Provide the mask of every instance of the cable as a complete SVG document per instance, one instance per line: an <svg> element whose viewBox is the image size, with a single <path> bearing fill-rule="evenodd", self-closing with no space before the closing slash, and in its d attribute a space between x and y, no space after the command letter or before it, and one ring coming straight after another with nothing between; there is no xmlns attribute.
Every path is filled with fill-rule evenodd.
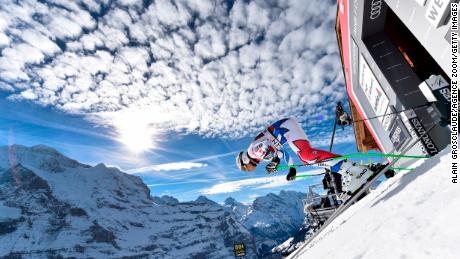
<svg viewBox="0 0 460 259"><path fill-rule="evenodd" d="M397 111L390 113L376 116L359 120L352 121L351 123L355 123L367 120L369 120L381 117L390 115L399 113L410 110L415 110L431 105L431 103L427 103L427 104L420 105L415 107L409 108L402 110Z"/></svg>

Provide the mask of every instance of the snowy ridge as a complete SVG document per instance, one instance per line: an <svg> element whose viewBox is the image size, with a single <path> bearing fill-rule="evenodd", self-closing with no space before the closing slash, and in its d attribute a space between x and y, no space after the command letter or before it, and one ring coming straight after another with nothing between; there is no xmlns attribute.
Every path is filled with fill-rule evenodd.
<svg viewBox="0 0 460 259"><path fill-rule="evenodd" d="M305 194L291 191L281 191L279 195L271 194L257 198L249 208L249 212L241 222L254 236L258 249L258 254L262 256L272 254L271 248L283 242L288 237L295 235L302 226L304 221L303 204L301 200L305 198Z"/></svg>
<svg viewBox="0 0 460 259"><path fill-rule="evenodd" d="M457 258L460 253L457 249L456 240L460 226L456 218L460 210L460 188L451 182L450 175L450 146L438 155L425 161L414 171L400 174L382 184L374 191L340 215L319 235L306 247L300 251L299 258ZM334 246L338 249L330 249Z"/></svg>
<svg viewBox="0 0 460 259"><path fill-rule="evenodd" d="M41 258L45 257L110 258L132 257L139 258L226 258L233 257L233 244L243 242L246 246L247 258L255 258L262 255L297 231L303 221L301 202L304 194L293 192L282 192L278 195L271 194L256 199L252 205L244 205L230 198L223 206L202 196L192 202L181 202L170 196L152 197L148 188L139 177L126 174L116 169L100 164L93 167L68 158L51 148L44 146L27 147L16 145L0 148L0 257Z"/></svg>

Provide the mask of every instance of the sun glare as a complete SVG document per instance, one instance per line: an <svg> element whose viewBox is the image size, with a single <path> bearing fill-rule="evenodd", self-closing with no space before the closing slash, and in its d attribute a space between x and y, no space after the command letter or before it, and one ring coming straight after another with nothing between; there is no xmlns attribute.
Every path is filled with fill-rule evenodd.
<svg viewBox="0 0 460 259"><path fill-rule="evenodd" d="M118 133L118 140L125 145L132 151L138 153L154 148L154 143L155 131L150 127L148 122L142 113L136 112L131 113L124 113L117 119L116 124L117 129Z"/></svg>

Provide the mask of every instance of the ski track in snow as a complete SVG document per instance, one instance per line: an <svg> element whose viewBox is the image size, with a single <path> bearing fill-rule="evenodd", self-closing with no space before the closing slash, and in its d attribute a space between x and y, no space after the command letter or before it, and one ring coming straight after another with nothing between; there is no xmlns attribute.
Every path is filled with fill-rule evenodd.
<svg viewBox="0 0 460 259"><path fill-rule="evenodd" d="M459 186L451 182L450 176L450 146L438 155L428 160L418 162L414 165L418 166L416 170L411 172L399 173L393 178L383 183L374 191L340 215L313 241L301 251L298 258L443 258L460 258L460 253L457 248L456 240L460 235L460 221L455 217L460 213Z"/></svg>

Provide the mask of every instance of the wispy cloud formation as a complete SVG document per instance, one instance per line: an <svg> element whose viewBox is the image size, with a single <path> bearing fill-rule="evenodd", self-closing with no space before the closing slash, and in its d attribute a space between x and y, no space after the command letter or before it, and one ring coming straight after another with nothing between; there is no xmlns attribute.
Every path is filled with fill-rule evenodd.
<svg viewBox="0 0 460 259"><path fill-rule="evenodd" d="M155 171L157 172L160 171L168 171L185 170L189 170L193 168L200 168L207 167L208 165L204 163L186 162L176 162L172 163L169 163L153 165L146 167L136 169L128 170L127 173L138 174Z"/></svg>
<svg viewBox="0 0 460 259"><path fill-rule="evenodd" d="M305 126L314 124L308 118L333 109L334 102L344 97L341 68L334 30L336 0L303 1L299 0L285 1L213 1L209 0L191 1L176 0L138 1L14 1L5 0L0 7L0 89L10 93L9 98L15 100L29 100L74 114L83 114L96 123L120 128L125 115L143 113L141 125L159 131L195 132L207 136L239 137L259 130L271 121L288 116L297 116Z"/></svg>
<svg viewBox="0 0 460 259"><path fill-rule="evenodd" d="M286 176L270 176L266 177L263 177L232 181L216 184L208 188L200 190L200 193L207 195L211 195L223 193L229 193L239 191L244 188L263 189L269 189L284 186L294 182L286 181ZM307 173L314 175L315 174L320 174L325 171L322 169L318 169L316 170L311 170L302 172L298 172L298 174Z"/></svg>
<svg viewBox="0 0 460 259"><path fill-rule="evenodd" d="M316 147L325 147L330 145L332 131L332 127L330 128L326 128L326 130L322 130L314 133L315 138L313 140L311 144ZM352 143L356 140L355 139L354 133L352 128L348 128L342 131L342 129L337 128L336 133L334 140L334 144Z"/></svg>
<svg viewBox="0 0 460 259"><path fill-rule="evenodd" d="M179 169L185 169L200 168L205 167L208 165L204 163L195 163L198 162L203 161L207 161L228 156L234 155L240 151L233 151L231 152L227 152L225 153L208 156L192 159L190 160L177 162L173 163L156 165L150 165L132 169L126 170L125 171L129 173L143 173L153 171L160 171L159 168L164 168L166 164L166 167L173 167L182 166L184 167Z"/></svg>
<svg viewBox="0 0 460 259"><path fill-rule="evenodd" d="M248 179L228 182L217 184L212 186L212 187L200 190L201 194L210 195L222 193L229 193L238 191L245 187L263 186L268 184L272 184L276 186L280 186L289 184L289 183L284 176L274 176L270 177L265 177Z"/></svg>

